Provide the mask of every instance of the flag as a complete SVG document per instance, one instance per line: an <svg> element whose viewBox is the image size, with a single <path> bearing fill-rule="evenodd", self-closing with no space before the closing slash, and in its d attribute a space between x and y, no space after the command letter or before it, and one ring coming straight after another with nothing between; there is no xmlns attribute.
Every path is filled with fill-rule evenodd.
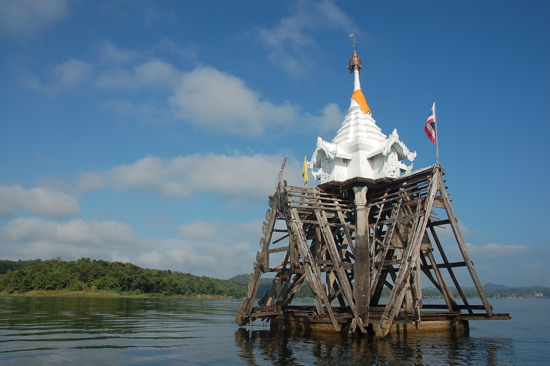
<svg viewBox="0 0 550 366"><path fill-rule="evenodd" d="M355 90L351 96L354 101L358 103L364 113L372 115L371 111L366 101L364 94L363 94L361 89L357 89L359 90Z"/></svg>
<svg viewBox="0 0 550 366"><path fill-rule="evenodd" d="M434 143L437 135L436 127L435 106L435 102L434 102L429 116L426 122L424 129L428 137L431 141L433 143Z"/></svg>
<svg viewBox="0 0 550 366"><path fill-rule="evenodd" d="M303 164L302 173L304 184L304 186L307 185L308 181L308 176L307 161L306 156L304 156L304 160Z"/></svg>

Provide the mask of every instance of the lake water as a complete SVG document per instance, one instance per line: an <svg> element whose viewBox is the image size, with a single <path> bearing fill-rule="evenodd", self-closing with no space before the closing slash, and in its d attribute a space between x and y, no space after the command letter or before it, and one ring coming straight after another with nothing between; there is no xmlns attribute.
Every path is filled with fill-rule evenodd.
<svg viewBox="0 0 550 366"><path fill-rule="evenodd" d="M364 337L350 338L333 335L296 336L270 333L268 325L258 322L241 330L233 321L241 300L161 299L37 298L0 298L0 365L211 365L215 364L254 365L550 365L550 300L520 299L490 299L495 311L512 313L513 320L495 321L471 321L469 334L457 335L442 333L402 337L391 336L382 340L375 340Z"/></svg>

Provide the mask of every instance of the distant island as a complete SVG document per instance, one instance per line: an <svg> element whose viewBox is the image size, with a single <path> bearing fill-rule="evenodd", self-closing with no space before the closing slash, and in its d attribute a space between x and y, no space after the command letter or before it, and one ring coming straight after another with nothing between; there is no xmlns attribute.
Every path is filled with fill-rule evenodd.
<svg viewBox="0 0 550 366"><path fill-rule="evenodd" d="M74 261L65 261L58 258L47 260L22 260L16 261L0 260L0 296L80 296L165 297L242 298L246 296L250 274L243 274L224 280L167 270L158 270L143 268L130 263L114 262L84 258ZM522 287L512 287L487 283L483 287L489 298L538 298L545 299L550 297L550 288L540 286ZM256 297L261 297L271 286L271 279L262 279ZM440 298L440 293L434 288L423 288L423 298ZM303 286L300 292L296 294L296 298L312 298L313 294L309 286ZM471 298L478 297L475 288L464 287L463 291L466 297ZM390 292L386 289L382 296L388 297ZM451 288L454 295L458 297L456 289Z"/></svg>

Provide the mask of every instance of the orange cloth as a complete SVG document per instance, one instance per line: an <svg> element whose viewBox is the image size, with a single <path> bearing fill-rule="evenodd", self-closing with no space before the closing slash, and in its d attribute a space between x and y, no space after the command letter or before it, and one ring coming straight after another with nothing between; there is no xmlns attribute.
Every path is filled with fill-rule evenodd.
<svg viewBox="0 0 550 366"><path fill-rule="evenodd" d="M364 113L368 114L372 114L372 113L369 107L363 94L361 89L357 89L359 90L354 91L351 97L360 105Z"/></svg>

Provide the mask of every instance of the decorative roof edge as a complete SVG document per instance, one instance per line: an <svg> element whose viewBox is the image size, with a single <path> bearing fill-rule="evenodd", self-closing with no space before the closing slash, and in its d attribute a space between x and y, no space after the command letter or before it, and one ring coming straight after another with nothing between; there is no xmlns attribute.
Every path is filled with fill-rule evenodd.
<svg viewBox="0 0 550 366"><path fill-rule="evenodd" d="M353 157L344 151L335 144L324 140L319 136L317 140L317 145L315 150L312 156L311 163L311 168L320 166L320 162L317 162L317 156L320 151L323 151L330 159L339 158L346 159L350 159Z"/></svg>
<svg viewBox="0 0 550 366"><path fill-rule="evenodd" d="M399 160L407 159L412 162L417 156L416 152L411 152L408 148L403 142L399 140L399 136L396 129L394 129L388 138L388 139L380 143L380 145L372 151L367 154L367 160L380 154L386 156L390 153L392 146L396 144L402 149L402 153Z"/></svg>

